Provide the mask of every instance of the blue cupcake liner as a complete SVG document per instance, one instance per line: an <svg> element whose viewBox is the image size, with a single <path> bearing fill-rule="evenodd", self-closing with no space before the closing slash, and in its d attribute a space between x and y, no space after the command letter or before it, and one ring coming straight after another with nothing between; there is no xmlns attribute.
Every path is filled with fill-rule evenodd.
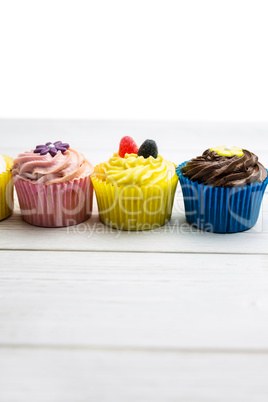
<svg viewBox="0 0 268 402"><path fill-rule="evenodd" d="M268 182L268 177L261 183L254 183L241 187L232 187L228 188L220 187L213 187L202 183L194 182L182 175L181 169L185 166L187 162L180 164L176 169L182 189L184 201L186 218L193 225L203 230L219 233L233 233L247 230L254 226L258 219L262 201Z"/></svg>

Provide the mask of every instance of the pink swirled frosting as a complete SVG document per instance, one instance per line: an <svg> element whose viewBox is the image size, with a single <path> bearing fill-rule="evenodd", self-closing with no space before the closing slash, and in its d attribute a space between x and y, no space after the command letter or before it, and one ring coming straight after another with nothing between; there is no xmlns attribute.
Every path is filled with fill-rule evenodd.
<svg viewBox="0 0 268 402"><path fill-rule="evenodd" d="M14 161L12 172L15 179L20 179L18 178L36 183L41 183L47 185L55 183L63 183L91 175L93 171L93 167L89 161L85 158L83 154L70 148L65 152L63 153L59 151L54 157L49 154L41 155L32 151L19 154L17 158Z"/></svg>

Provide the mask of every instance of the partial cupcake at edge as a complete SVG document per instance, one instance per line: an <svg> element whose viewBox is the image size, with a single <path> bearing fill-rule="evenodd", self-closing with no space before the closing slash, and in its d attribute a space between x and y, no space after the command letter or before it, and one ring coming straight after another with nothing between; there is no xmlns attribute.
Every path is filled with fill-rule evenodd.
<svg viewBox="0 0 268 402"><path fill-rule="evenodd" d="M177 171L182 189L184 200L186 218L190 223L199 228L208 231L220 233L233 233L243 231L249 229L255 225L258 219L261 207L263 196L268 183L267 175L267 171L262 164L258 161L258 157L253 153L247 150L236 147L229 148L225 146L222 146L205 150L202 155L182 164L177 167Z"/></svg>
<svg viewBox="0 0 268 402"><path fill-rule="evenodd" d="M91 180L91 175L93 171L93 167L81 152L75 150L70 148L69 144L58 141L54 143L48 142L43 145L38 145L35 149L21 153L14 161L12 172L23 219L30 224L43 227L64 227L74 225L82 222L88 219L91 215L92 210L93 188Z"/></svg>
<svg viewBox="0 0 268 402"><path fill-rule="evenodd" d="M12 175L11 171L13 163L13 159L9 157L4 155L0 155L0 221L8 217L12 214L13 210L13 184Z"/></svg>
<svg viewBox="0 0 268 402"><path fill-rule="evenodd" d="M113 228L121 230L137 231L146 230L157 228L165 224L170 220L178 178L176 174L175 165L168 161L158 154L158 147L154 140L146 140L139 148L131 137L126 136L121 139L119 146L119 151L115 153L109 160L96 166L92 176L92 180L97 200L100 218L103 223Z"/></svg>

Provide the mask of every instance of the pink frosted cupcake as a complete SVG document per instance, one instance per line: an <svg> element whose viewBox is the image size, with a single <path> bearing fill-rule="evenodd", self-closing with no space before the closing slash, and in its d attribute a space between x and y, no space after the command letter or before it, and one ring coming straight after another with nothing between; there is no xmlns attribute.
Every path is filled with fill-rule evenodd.
<svg viewBox="0 0 268 402"><path fill-rule="evenodd" d="M12 172L21 210L22 216L25 221L33 225L45 227L62 227L74 225L82 222L88 219L91 215L92 210L93 188L90 177L93 171L93 167L83 154L75 150L70 148L68 144L58 141L53 144L49 142L44 145L38 145L35 150L19 154L14 161Z"/></svg>

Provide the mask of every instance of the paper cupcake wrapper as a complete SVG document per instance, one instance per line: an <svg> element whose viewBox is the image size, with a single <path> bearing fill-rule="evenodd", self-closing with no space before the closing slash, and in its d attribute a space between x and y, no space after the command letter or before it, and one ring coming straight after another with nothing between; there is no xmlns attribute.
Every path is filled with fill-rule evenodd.
<svg viewBox="0 0 268 402"><path fill-rule="evenodd" d="M47 185L41 184L34 184L28 181L21 179L15 179L15 185L18 196L22 216L25 221L35 226L48 227L65 227L74 225L85 221L91 216L93 195L93 188L90 176L65 183Z"/></svg>
<svg viewBox="0 0 268 402"><path fill-rule="evenodd" d="M13 182L12 175L11 171L7 171L1 174L0 175L0 220L2 220L6 218L12 214L13 210L14 203L13 198L13 189L14 187Z"/></svg>
<svg viewBox="0 0 268 402"><path fill-rule="evenodd" d="M255 225L258 219L264 193L268 183L268 178L261 183L254 183L241 187L234 187L228 188L218 187L214 187L196 182L190 180L181 173L181 168L185 166L187 161L177 167L177 173L179 177L184 199L185 211L186 217L189 222L200 229L220 233L233 233L243 231L249 229Z"/></svg>
<svg viewBox="0 0 268 402"><path fill-rule="evenodd" d="M119 186L100 180L92 175L92 180L97 200L100 218L103 223L113 228L121 230L135 231L148 230L162 226L170 220L178 179L175 173L174 177L163 184L150 186L141 186L141 187L130 185Z"/></svg>

